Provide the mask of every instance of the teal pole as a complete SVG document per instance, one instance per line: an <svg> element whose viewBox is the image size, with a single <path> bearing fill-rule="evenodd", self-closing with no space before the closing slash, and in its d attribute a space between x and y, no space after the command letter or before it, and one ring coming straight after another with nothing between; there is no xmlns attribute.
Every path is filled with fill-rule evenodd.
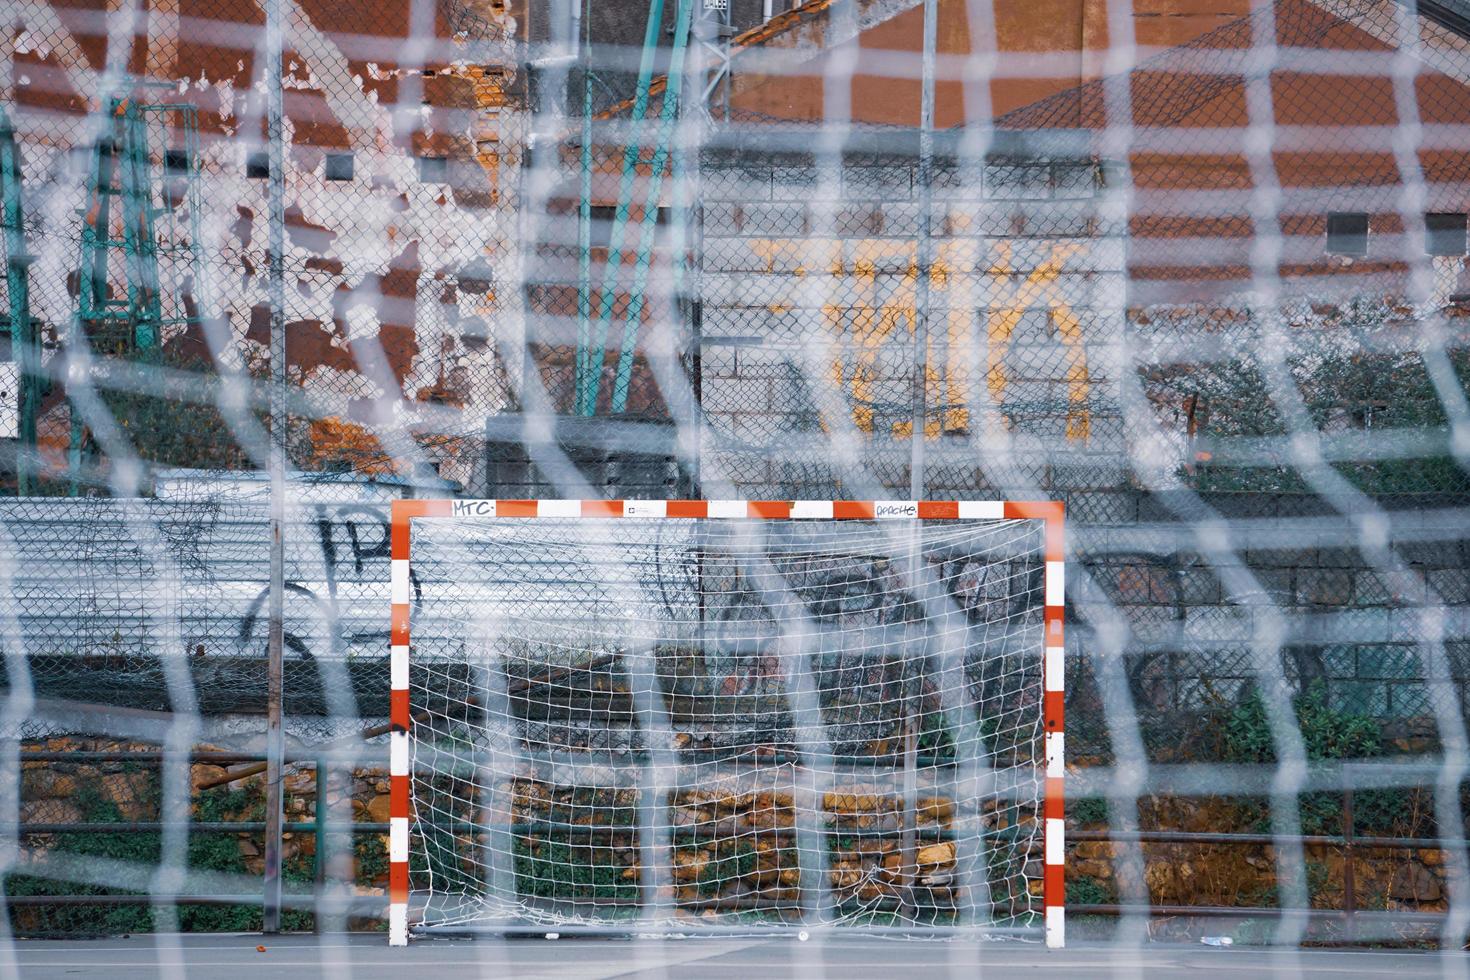
<svg viewBox="0 0 1470 980"><path fill-rule="evenodd" d="M580 161L581 165L581 196L579 204L578 344L576 352L575 373L577 407L580 411L584 379L590 369L590 318L591 312L590 275L592 168L592 105L590 16L586 17L583 75L584 99Z"/></svg>
<svg viewBox="0 0 1470 980"><path fill-rule="evenodd" d="M674 40L660 117L659 133L650 176L649 190L642 218L633 285L631 291L613 390L611 410L614 415L623 412L626 406L637 339L646 293L646 283L655 240L657 209L665 167L677 114L684 56L689 32L693 0L681 0L676 17Z"/></svg>
<svg viewBox="0 0 1470 980"><path fill-rule="evenodd" d="M607 337L616 290L623 240L635 182L640 148L635 137L625 149L619 188L619 194L609 241L609 253L598 304L598 315L594 330L596 339L590 343L597 348L595 356L589 351L586 373L579 379L577 413L586 416L595 415L602 370L605 361ZM663 11L663 0L651 0L630 124L636 130L646 115Z"/></svg>
<svg viewBox="0 0 1470 980"><path fill-rule="evenodd" d="M0 223L4 229L7 289L12 356L18 366L17 419L17 493L23 497L32 491L31 471L34 465L37 419L41 389L39 353L29 306L29 268L33 258L27 251L24 234L21 169L13 129L4 111L0 107L0 210Z"/></svg>

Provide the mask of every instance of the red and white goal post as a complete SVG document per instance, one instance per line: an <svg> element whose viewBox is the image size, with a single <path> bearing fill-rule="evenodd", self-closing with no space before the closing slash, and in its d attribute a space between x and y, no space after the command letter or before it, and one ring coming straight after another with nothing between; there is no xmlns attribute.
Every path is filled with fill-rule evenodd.
<svg viewBox="0 0 1470 980"><path fill-rule="evenodd" d="M401 946L414 930L741 931L854 924L986 935L1025 931L1058 948L1064 943L1064 509L1058 502L880 501L403 500L392 504L390 942Z"/></svg>

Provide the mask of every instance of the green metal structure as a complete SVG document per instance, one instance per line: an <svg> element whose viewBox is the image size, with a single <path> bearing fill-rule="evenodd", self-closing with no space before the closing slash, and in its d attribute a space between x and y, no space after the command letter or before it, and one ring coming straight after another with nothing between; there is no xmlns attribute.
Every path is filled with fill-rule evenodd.
<svg viewBox="0 0 1470 980"><path fill-rule="evenodd" d="M30 314L29 295L29 268L33 258L26 245L22 191L22 171L18 144L8 116L0 106L0 227L3 231L7 301L5 328L9 335L11 360L18 365L17 418L17 493L27 495L34 489L33 476L36 460L37 419L41 398L49 386L42 373L36 324Z"/></svg>
<svg viewBox="0 0 1470 980"><path fill-rule="evenodd" d="M629 288L622 343L611 393L611 413L620 415L626 408L638 334L645 305L648 274L655 250L657 218L663 180L669 163L682 86L685 55L694 13L694 0L677 0L669 64L651 160L644 157L643 149L636 137L625 147L617 200L609 239L608 254L595 320L592 316L588 280L590 242L587 233L591 188L590 124L583 122L582 177L578 345L576 355L576 415L595 416L607 354L606 345L619 285L619 271L627 256L626 242L640 164L650 168L632 254L633 280ZM651 0L629 128L636 133L646 119L664 9L664 0ZM590 98L584 98L584 119L590 119Z"/></svg>
<svg viewBox="0 0 1470 980"><path fill-rule="evenodd" d="M159 363L166 329L198 323L202 314L198 298L205 276L200 245L200 178L196 107L185 103L148 103L127 95L110 98L92 155L82 219L75 335L84 340L97 355L147 363ZM89 453L88 438L73 402L69 458L72 493L77 492L83 459Z"/></svg>

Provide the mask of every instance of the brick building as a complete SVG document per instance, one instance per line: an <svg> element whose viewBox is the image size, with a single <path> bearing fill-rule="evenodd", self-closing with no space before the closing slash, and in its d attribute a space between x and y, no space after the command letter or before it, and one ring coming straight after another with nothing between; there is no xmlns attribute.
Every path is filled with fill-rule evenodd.
<svg viewBox="0 0 1470 980"><path fill-rule="evenodd" d="M698 286L674 278L667 238L655 245L641 321L665 326L669 363L709 414L707 454L732 458L731 478L751 493L786 493L819 476L775 458L848 424L870 444L890 487L904 485L921 292L929 325L925 428L941 486L973 486L962 437L983 424L1007 430L1044 486L1124 479L1128 454L1117 405L1118 339L1127 330L1168 323L1181 335L1212 317L1239 318L1242 296L1268 279L1322 322L1364 297L1388 309L1443 310L1463 291L1464 152L1452 138L1467 109L1466 38L1433 3L1409 13L1385 0L1281 0L1270 5L1184 0L1135 7L1129 24L1142 59L1123 84L1134 114L1122 157L1107 145L1107 55L1117 26L1101 4L939 3L939 150L928 215L934 262L926 289L916 288L922 189L913 139L921 8L910 0L811 1L789 10L737 3L731 14L729 118L712 125L697 170ZM521 201L528 127L517 42L552 37L551 8L458 2L431 7L382 0L367 19L312 1L291 8L286 50L288 357L294 375L330 419L300 436L316 464L361 463L368 430L407 423L449 477L472 489L485 483L478 442L487 420L515 406L523 339L558 411L564 412L578 324L576 134L568 132L557 185ZM124 75L169 81L168 100L196 107L205 198L196 233L207 262L170 271L179 298L208 295L231 332L222 356L258 372L266 341L264 125L255 49L259 7L230 0L158 1L129 23L70 2L23 7L7 14L0 96L23 150L32 312L54 352L74 311L80 220L103 94L130 91ZM1267 84L1276 143L1251 159L1237 145L1250 117L1239 62L1270 36L1278 47ZM810 146L837 109L831 59L857 51L847 110L854 128L835 169ZM640 29L640 3L590 7L594 43L627 55ZM57 385L42 407L41 440L58 457L68 439L69 411ZM599 157L593 195L600 227L618 202L617 153ZM631 409L672 410L642 347ZM165 330L166 357L207 347L198 325ZM967 158L963 122L996 126L986 160ZM135 37L124 63L104 64L108 35ZM1171 424L1189 427L1176 392L1160 398ZM593 241L594 276L604 275L605 243ZM615 353L624 332L620 306L607 351ZM1418 181L1403 180L1409 160L1423 162ZM608 120L625 117L627 104L610 100ZM658 204L673 212L669 180Z"/></svg>
<svg viewBox="0 0 1470 980"><path fill-rule="evenodd" d="M352 456L367 439L361 428L394 419L414 425L441 404L461 409L471 431L503 402L504 388L490 321L516 317L513 193L525 130L518 113L514 18L495 0L469 0L430 7L386 0L366 5L287 4L284 59L287 336L289 371L331 419L300 434L300 451L320 464ZM148 155L157 200L170 203L176 238L159 231L159 288L196 315L164 329L162 356L166 363L195 363L213 344L224 361L252 373L263 370L268 321L266 283L268 173L260 53L262 7L234 0L162 0L141 6L134 22L93 4L58 2L9 8L0 35L0 100L19 143L30 266L30 309L51 362L75 311L81 218L95 202L86 177L97 158L99 111L110 96L195 109L201 189L199 214L188 214L188 197L169 202L162 185L186 151L182 112L169 112ZM68 438L68 408L58 384L41 406L40 443L55 468ZM119 297L129 290L127 262L110 264L106 292ZM473 474L446 449L449 476L467 482ZM227 328L207 344L203 326L212 314ZM437 424L442 443L462 431L458 422L447 432Z"/></svg>

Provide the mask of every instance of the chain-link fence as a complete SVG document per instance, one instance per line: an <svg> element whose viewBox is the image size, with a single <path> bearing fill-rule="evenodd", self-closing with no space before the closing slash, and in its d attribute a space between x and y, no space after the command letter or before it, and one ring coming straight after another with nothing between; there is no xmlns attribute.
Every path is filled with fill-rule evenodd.
<svg viewBox="0 0 1470 980"><path fill-rule="evenodd" d="M159 1L101 12L42 2L9 12L0 61L0 168L8 351L0 362L0 485L20 497L0 507L7 746L80 738L43 751L256 751L268 700L269 530L265 485L273 330L284 332L291 507L286 527L284 708L293 750L358 743L387 718L388 500L398 496L1061 499L1069 514L1068 722L1087 829L1256 833L1260 867L1210 852L1210 887L1160 875L1162 842L1082 840L1077 902L1097 906L1345 902L1345 863L1291 852L1293 834L1343 837L1343 819L1312 793L1360 788L1358 831L1443 842L1371 874L1381 912L1463 908L1464 819L1459 787L1470 618L1464 522L1470 453L1465 124L1470 123L1470 41L1451 4L1284 0L1133 50L1138 20L1110 12L1106 46L1065 51L1085 69L1030 62L990 3L944 4L939 52L926 61L918 34L885 48L922 11L860 2L720 15L670 0L640 50L636 36L597 41L615 14L647 17L645 2L538 26L540 11L483 0L281 3L281 78L266 78L265 6L241 0ZM22 854L67 853L79 836L21 826L140 822L156 839L99 832L96 854L140 866L197 867L170 837L169 818L262 820L255 797L218 810L182 762L134 785L122 759L70 770L58 758L32 770L12 818ZM111 931L135 920L63 918L11 908L24 931ZM1401 785L1336 763L1408 756L1423 766ZM259 870L240 833L223 831L236 849L226 895ZM359 822L386 823L386 792L357 790ZM280 81L279 170L272 166L271 100ZM357 886L385 888L374 850ZM827 57L861 35L870 54Z"/></svg>

